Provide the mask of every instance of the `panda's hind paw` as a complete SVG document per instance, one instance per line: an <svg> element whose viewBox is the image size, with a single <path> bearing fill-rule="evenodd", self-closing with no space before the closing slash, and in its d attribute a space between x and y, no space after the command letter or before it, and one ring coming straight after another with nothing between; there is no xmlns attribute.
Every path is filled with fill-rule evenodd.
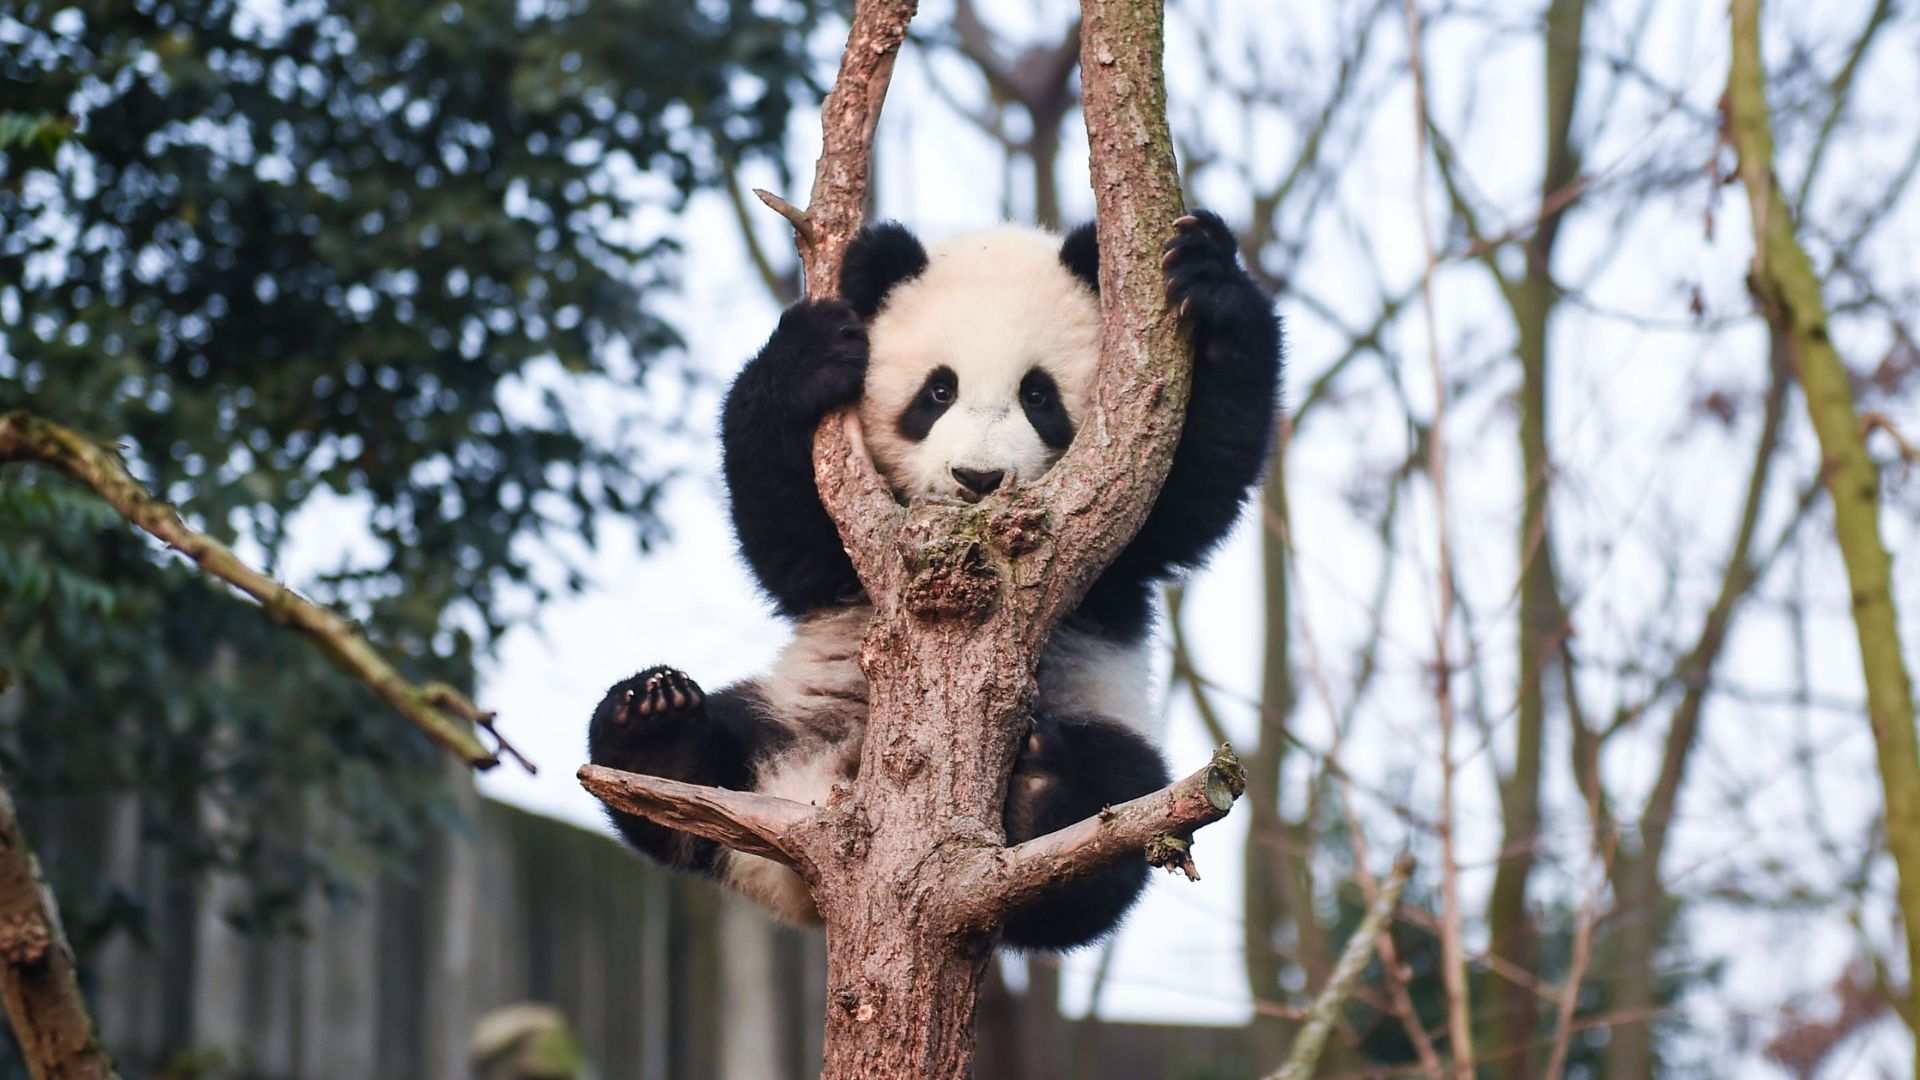
<svg viewBox="0 0 1920 1080"><path fill-rule="evenodd" d="M694 717L706 702L704 692L691 677L675 668L660 666L640 672L618 690L619 696L610 719L615 725L637 729L644 726L653 726Z"/></svg>
<svg viewBox="0 0 1920 1080"><path fill-rule="evenodd" d="M1061 807L1062 797L1066 795L1062 756L1064 749L1058 723L1044 717L1036 717L1033 727L1018 756L1010 781L1004 821L1011 843L1021 842L1071 822L1071 812Z"/></svg>

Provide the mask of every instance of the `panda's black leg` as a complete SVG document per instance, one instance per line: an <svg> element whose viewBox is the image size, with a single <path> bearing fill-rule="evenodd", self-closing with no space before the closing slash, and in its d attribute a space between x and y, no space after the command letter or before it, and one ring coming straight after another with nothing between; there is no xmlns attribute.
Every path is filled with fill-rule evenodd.
<svg viewBox="0 0 1920 1080"><path fill-rule="evenodd" d="M709 697L684 671L658 665L612 686L596 709L589 730L589 759L597 765L697 784L743 790L751 786L751 761L780 738L779 730L766 721L749 693L732 687ZM633 848L670 867L697 872L712 871L718 845L619 811L609 811L611 820Z"/></svg>
<svg viewBox="0 0 1920 1080"><path fill-rule="evenodd" d="M1119 722L1101 717L1054 717L1037 714L1033 729L1011 776L1004 822L1010 843L1017 843L1062 828L1111 806L1155 791L1170 782L1166 766L1152 744ZM1146 884L1148 867L1143 858L1131 858L1075 882L1011 916L1004 926L1004 939L1014 947L1059 950L1085 945L1113 930Z"/></svg>

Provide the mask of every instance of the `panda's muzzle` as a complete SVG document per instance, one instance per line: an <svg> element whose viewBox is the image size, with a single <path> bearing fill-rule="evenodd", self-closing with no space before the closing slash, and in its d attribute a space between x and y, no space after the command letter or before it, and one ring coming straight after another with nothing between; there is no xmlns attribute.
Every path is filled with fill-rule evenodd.
<svg viewBox="0 0 1920 1080"><path fill-rule="evenodd" d="M975 470L955 467L950 470L953 477L965 490L970 500L986 496L996 490L1001 484L1005 476L1004 470Z"/></svg>

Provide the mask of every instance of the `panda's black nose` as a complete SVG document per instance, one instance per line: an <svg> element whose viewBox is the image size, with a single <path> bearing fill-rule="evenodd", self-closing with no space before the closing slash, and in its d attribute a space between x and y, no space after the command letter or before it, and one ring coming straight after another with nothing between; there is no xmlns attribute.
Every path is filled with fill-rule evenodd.
<svg viewBox="0 0 1920 1080"><path fill-rule="evenodd" d="M1005 474L1003 470L981 471L955 467L951 471L952 475L963 486L974 494L983 496L996 490L1001 483Z"/></svg>

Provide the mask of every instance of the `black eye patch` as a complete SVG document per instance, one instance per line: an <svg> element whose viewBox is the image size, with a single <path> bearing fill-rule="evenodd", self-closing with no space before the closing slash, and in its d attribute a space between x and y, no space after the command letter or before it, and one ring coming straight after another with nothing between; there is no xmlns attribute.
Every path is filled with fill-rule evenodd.
<svg viewBox="0 0 1920 1080"><path fill-rule="evenodd" d="M949 367L941 366L932 371L912 401L900 415L896 423L896 429L902 437L917 442L925 439L934 423L949 409L957 398L957 376Z"/></svg>
<svg viewBox="0 0 1920 1080"><path fill-rule="evenodd" d="M1054 450L1062 450L1069 445L1075 433L1073 425L1053 379L1041 368L1033 368L1023 379L1019 390L1021 406L1030 423L1045 445Z"/></svg>

